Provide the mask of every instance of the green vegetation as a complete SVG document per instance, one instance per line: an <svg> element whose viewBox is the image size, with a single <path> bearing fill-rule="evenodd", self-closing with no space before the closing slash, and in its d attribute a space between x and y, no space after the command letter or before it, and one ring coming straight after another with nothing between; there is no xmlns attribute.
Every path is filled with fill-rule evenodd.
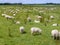
<svg viewBox="0 0 60 45"><path fill-rule="evenodd" d="M60 30L60 25L55 27L52 26L53 23L57 23L60 24L60 6L55 5L57 6L53 5L49 5L45 6L47 5L36 6L32 6L28 5L30 6L24 5L11 5L13 6L9 5L0 5L0 45L60 45L60 41L53 40L53 38L51 36L51 31L52 29L56 29ZM55 17L52 21L51 19L51 22L48 23L47 21L46 25L47 25L46 27L44 22L42 22L38 24L34 23L35 18L36 20L36 15L40 15L44 16L44 20L46 17L46 19L50 18L48 17L52 15ZM35 36L31 35L30 28L33 27L35 27L33 26L38 27L42 29L42 35L37 35ZM13 10L14 14L17 13L16 14L15 19L8 19L8 20L4 17L2 17L2 14L6 13L5 14L13 16L13 13L8 10ZM21 34L19 30L19 28L20 26L24 26L25 28L26 33L25 34ZM29 15L32 19L32 22L26 22L27 15L28 17ZM13 20L18 20L22 23L18 25L13 22ZM20 10L16 13L16 11L16 9ZM44 12L39 12L42 11ZM53 8L55 9L52 9Z"/></svg>

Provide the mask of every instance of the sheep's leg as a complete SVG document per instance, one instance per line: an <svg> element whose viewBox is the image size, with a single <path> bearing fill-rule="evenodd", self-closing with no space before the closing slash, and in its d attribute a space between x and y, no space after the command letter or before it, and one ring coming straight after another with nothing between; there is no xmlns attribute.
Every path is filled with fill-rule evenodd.
<svg viewBox="0 0 60 45"><path fill-rule="evenodd" d="M31 22L31 20L28 21Z"/></svg>
<svg viewBox="0 0 60 45"><path fill-rule="evenodd" d="M54 36L54 40L56 40L56 36Z"/></svg>
<svg viewBox="0 0 60 45"><path fill-rule="evenodd" d="M33 35L35 35L35 33L33 32L30 33Z"/></svg>
<svg viewBox="0 0 60 45"><path fill-rule="evenodd" d="M59 40L59 36L58 35L57 40Z"/></svg>

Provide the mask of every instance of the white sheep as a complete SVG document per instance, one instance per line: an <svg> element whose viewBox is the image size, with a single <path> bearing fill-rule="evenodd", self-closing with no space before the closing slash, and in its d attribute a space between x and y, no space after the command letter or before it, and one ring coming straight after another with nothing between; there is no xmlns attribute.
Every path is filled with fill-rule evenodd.
<svg viewBox="0 0 60 45"><path fill-rule="evenodd" d="M13 14L13 16L16 16L16 14Z"/></svg>
<svg viewBox="0 0 60 45"><path fill-rule="evenodd" d="M59 24L56 23L52 24L52 26L59 26L57 25Z"/></svg>
<svg viewBox="0 0 60 45"><path fill-rule="evenodd" d="M43 17L41 16L37 16L38 19L41 19Z"/></svg>
<svg viewBox="0 0 60 45"><path fill-rule="evenodd" d="M53 38L53 39L57 39L58 37L59 32L58 31L56 28L55 30L53 30L52 29L51 34Z"/></svg>
<svg viewBox="0 0 60 45"><path fill-rule="evenodd" d="M42 10L40 11L39 12L39 13L43 13L45 11Z"/></svg>
<svg viewBox="0 0 60 45"><path fill-rule="evenodd" d="M38 20L34 20L35 23L40 23L40 21Z"/></svg>
<svg viewBox="0 0 60 45"><path fill-rule="evenodd" d="M20 21L16 21L16 24L20 24Z"/></svg>
<svg viewBox="0 0 60 45"><path fill-rule="evenodd" d="M2 14L2 16L5 16L7 14Z"/></svg>
<svg viewBox="0 0 60 45"><path fill-rule="evenodd" d="M33 35L39 33L37 34L41 34L42 29L41 31L41 29L36 27L32 27L31 30L31 34Z"/></svg>
<svg viewBox="0 0 60 45"><path fill-rule="evenodd" d="M53 17L51 14L50 19L54 19L54 15Z"/></svg>
<svg viewBox="0 0 60 45"><path fill-rule="evenodd" d="M14 17L13 16L5 15L5 18L10 19L14 19Z"/></svg>
<svg viewBox="0 0 60 45"><path fill-rule="evenodd" d="M29 17L28 16L27 21L31 22L31 18Z"/></svg>
<svg viewBox="0 0 60 45"><path fill-rule="evenodd" d="M24 33L24 27L22 26L19 28L21 33Z"/></svg>

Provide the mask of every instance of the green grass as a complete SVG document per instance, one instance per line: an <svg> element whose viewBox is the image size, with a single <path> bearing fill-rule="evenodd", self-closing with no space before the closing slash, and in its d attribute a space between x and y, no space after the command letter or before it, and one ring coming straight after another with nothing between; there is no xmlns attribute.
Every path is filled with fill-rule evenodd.
<svg viewBox="0 0 60 45"><path fill-rule="evenodd" d="M12 5L8 6L10 5L3 6L5 5L0 5L0 45L60 45L60 41L53 40L53 38L51 36L51 31L52 29L56 29L60 30L60 25L55 27L52 26L53 23L57 23L60 24L60 6L20 6L22 5L18 6L20 5L14 6L16 5L10 6ZM37 24L33 22L34 18L35 19L37 18L34 16L38 15L40 10L42 10L43 10L45 14L43 15L46 19L47 18L51 15L54 15L55 18L51 21L53 22L47 23L47 26L44 25L44 23L41 23ZM18 25L17 25L10 19L8 20L4 17L1 16L1 14L5 12L6 14L11 15L14 13L10 13L8 10L10 9L16 11L16 9L17 7L20 11L16 13L15 20L18 20L22 23ZM31 35L30 28L33 27L35 27L33 26L38 27L42 29L42 34L41 35L37 35L35 36ZM24 26L25 28L26 33L25 34L21 34L19 30L19 28L20 26ZM25 20L28 14L31 18L32 18L32 22L27 22L27 24L24 23L24 18ZM51 8L57 8L53 10L48 10ZM11 37L9 37L9 29L10 31ZM5 8L7 9L2 9ZM36 9L38 10L33 10ZM42 8L43 9L41 9L41 8ZM46 8L48 9L45 9ZM13 20L14 20L14 19L13 18Z"/></svg>

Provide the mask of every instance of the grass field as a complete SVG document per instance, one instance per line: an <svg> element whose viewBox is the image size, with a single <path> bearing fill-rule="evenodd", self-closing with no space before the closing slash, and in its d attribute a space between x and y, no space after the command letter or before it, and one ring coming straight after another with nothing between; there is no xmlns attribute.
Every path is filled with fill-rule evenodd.
<svg viewBox="0 0 60 45"><path fill-rule="evenodd" d="M43 6L45 5L41 6L29 6L25 5L27 6L23 5L0 5L0 45L60 45L60 40L53 40L53 38L51 36L51 31L52 29L56 29L60 30L60 11L60 6L55 5L57 6L54 5L50 6ZM37 23L39 24L34 23L33 19L34 20L37 18L35 16L40 14L43 15L47 20L49 16L52 15L55 17L51 22L47 23L47 26L45 26L43 22L41 23ZM31 35L30 28L33 27L35 27L33 26L38 27L42 29L42 34L41 35L37 35L35 36ZM14 16L13 15L13 13L17 15L13 17L15 17L15 19L10 20L12 19L8 19L8 20L4 17L2 17L2 13L3 15L4 13L8 15ZM25 34L21 34L19 30L20 25L21 26L24 26L25 28L26 33ZM27 20L25 20L28 15L32 18L32 22L27 22L25 25L25 21ZM21 23L18 25L13 22L13 20L14 20L19 20ZM54 23L58 23L59 25L59 26L57 26L53 27L52 24ZM9 32L10 34L12 36L9 36ZM10 10L13 12L8 11ZM42 13L39 12L43 11L42 12ZM16 12L17 9L17 14ZM9 31L10 29L10 33Z"/></svg>

